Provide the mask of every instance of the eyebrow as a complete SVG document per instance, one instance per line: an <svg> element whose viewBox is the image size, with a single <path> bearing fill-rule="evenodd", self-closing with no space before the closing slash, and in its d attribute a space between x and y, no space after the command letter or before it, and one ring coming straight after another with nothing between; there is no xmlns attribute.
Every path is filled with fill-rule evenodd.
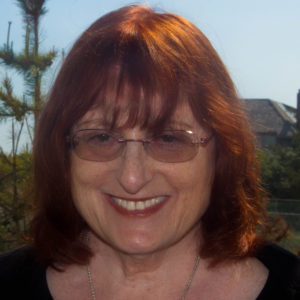
<svg viewBox="0 0 300 300"><path fill-rule="evenodd" d="M170 120L169 122L166 122L166 128L171 127L177 127L181 129L181 128L188 129L193 129L193 126L190 124L183 121Z"/></svg>
<svg viewBox="0 0 300 300"><path fill-rule="evenodd" d="M110 121L109 123L108 121L103 119L104 118L98 118L96 119L88 120L81 122L79 122L76 126L76 127L80 127L88 125L104 126L108 126L110 125Z"/></svg>
<svg viewBox="0 0 300 300"><path fill-rule="evenodd" d="M112 124L110 120L108 120L107 116L95 116L95 118L93 118L93 114L91 114L91 117L78 123L74 128L76 130L81 129L94 128L96 129L97 127L103 129L112 129L111 126ZM193 125L188 122L181 120L172 119L172 116L170 119L165 122L165 126L162 127L164 128L158 129L158 128L155 130L190 130L194 132L195 129ZM122 126L118 127L117 125L115 129L122 128ZM148 130L150 129L149 127Z"/></svg>

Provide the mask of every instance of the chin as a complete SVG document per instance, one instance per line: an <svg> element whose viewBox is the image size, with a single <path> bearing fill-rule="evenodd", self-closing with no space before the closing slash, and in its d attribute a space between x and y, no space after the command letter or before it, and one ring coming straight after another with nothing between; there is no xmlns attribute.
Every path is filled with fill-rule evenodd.
<svg viewBox="0 0 300 300"><path fill-rule="evenodd" d="M117 250L118 251L131 255L143 255L150 254L163 249L166 248L168 244L167 241L157 240L157 236L153 236L153 234L144 232L144 233L139 232L139 233L123 235L120 238L109 241L108 245Z"/></svg>

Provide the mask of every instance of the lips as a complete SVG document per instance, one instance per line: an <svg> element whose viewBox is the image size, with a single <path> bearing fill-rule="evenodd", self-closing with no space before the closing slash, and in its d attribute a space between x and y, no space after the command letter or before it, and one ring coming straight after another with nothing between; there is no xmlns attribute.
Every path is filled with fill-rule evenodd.
<svg viewBox="0 0 300 300"><path fill-rule="evenodd" d="M141 199L132 199L132 200L111 196L109 196L110 202L115 209L120 213L124 215L139 216L144 216L152 214L159 210L164 204L166 202L165 200L169 197L165 196L159 196L151 198Z"/></svg>

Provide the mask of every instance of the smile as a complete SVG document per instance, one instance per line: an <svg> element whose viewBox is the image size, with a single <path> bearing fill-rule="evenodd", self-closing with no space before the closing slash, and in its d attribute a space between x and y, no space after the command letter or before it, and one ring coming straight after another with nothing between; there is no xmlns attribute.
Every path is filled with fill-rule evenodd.
<svg viewBox="0 0 300 300"><path fill-rule="evenodd" d="M125 200L120 198L112 197L111 198L115 204L116 204L124 209L128 210L129 211L140 211L151 208L159 204L165 200L166 198L166 196L162 196L158 197L155 197L147 200L141 201L133 201Z"/></svg>

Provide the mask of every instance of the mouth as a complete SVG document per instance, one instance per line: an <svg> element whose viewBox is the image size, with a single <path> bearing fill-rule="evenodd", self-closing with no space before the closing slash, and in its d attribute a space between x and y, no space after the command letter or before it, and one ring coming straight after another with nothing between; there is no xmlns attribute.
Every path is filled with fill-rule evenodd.
<svg viewBox="0 0 300 300"><path fill-rule="evenodd" d="M120 213L124 215L133 216L147 216L156 212L164 205L168 197L166 196L159 196L151 198L141 199L132 199L132 200L116 197L110 195L109 197L111 201L110 202L116 210Z"/></svg>

